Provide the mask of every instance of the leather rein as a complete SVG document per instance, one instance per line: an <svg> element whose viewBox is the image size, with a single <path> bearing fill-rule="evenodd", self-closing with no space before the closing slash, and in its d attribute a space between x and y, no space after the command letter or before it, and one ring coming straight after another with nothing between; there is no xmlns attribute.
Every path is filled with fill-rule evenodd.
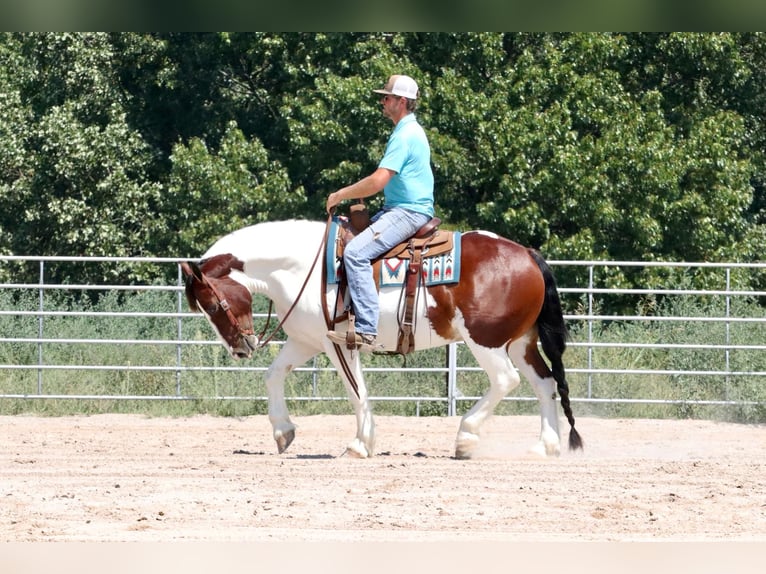
<svg viewBox="0 0 766 574"><path fill-rule="evenodd" d="M340 366L357 398L360 399L358 387L358 383L350 366L339 344L333 342L333 346ZM334 319L330 315L324 300L327 287L327 266L325 258L325 263L322 268L321 294L322 302L322 309L328 331L332 329L334 325ZM324 235L320 249L328 243L329 239L330 226L335 209L333 208L329 213Z"/></svg>
<svg viewBox="0 0 766 574"><path fill-rule="evenodd" d="M270 324L273 308L273 301L269 299L269 305L266 323L261 331L257 336L258 343L252 350L257 350L262 348L271 341L291 314L303 294L325 244L327 237L327 230L326 230L316 255L309 271L296 298L284 316L279 323L265 339L264 336ZM212 292L216 300L218 305L226 314L232 326L236 328L240 335L249 336L254 335L254 330L250 328L243 328L231 310L230 305L227 300L214 285L200 274L203 278L204 283ZM330 220L328 218L327 229L329 229Z"/></svg>

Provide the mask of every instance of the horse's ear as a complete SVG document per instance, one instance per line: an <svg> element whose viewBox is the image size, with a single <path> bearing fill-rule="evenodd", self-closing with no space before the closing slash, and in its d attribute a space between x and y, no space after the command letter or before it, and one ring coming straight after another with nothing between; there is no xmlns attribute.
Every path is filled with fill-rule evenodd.
<svg viewBox="0 0 766 574"><path fill-rule="evenodd" d="M180 265L184 276L185 290L185 294L189 306L192 311L195 312L199 310L195 297L193 287L193 281L196 279L202 281L202 273L197 264L192 262L181 262Z"/></svg>
<svg viewBox="0 0 766 574"><path fill-rule="evenodd" d="M188 278L193 277L200 281L203 281L203 274L198 264L194 262L190 261L188 262L181 262L181 268L184 275Z"/></svg>

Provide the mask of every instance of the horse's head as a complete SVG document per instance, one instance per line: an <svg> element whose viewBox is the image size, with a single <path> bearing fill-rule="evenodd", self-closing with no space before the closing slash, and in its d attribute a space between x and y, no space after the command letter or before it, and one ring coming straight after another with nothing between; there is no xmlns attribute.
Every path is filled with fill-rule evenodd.
<svg viewBox="0 0 766 574"><path fill-rule="evenodd" d="M231 277L232 270L243 272L245 267L242 262L230 254L216 256L206 260L199 265L192 262L181 262L181 267L185 277L185 294L192 310L201 312L212 326L221 341L234 359L249 358L259 342L254 334L252 316L252 295L246 287Z"/></svg>

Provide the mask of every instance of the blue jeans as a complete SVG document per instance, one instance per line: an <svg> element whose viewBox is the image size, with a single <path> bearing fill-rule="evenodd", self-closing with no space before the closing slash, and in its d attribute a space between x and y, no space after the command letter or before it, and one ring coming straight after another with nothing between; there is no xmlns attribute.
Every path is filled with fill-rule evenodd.
<svg viewBox="0 0 766 574"><path fill-rule="evenodd" d="M379 312L379 297L376 286L377 280L373 277L371 260L383 254L412 235L430 220L430 216L400 208L392 208L380 211L372 217L370 226L348 243L344 251L343 259L356 322L356 332L362 334L377 335Z"/></svg>

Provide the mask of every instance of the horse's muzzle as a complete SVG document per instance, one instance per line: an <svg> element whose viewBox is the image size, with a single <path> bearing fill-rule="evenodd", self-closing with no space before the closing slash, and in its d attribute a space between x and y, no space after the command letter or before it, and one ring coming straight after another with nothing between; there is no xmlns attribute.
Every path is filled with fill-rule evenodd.
<svg viewBox="0 0 766 574"><path fill-rule="evenodd" d="M231 352L232 356L237 359L249 359L258 345L258 338L254 335L242 335L240 338L240 344L236 347L232 347Z"/></svg>

